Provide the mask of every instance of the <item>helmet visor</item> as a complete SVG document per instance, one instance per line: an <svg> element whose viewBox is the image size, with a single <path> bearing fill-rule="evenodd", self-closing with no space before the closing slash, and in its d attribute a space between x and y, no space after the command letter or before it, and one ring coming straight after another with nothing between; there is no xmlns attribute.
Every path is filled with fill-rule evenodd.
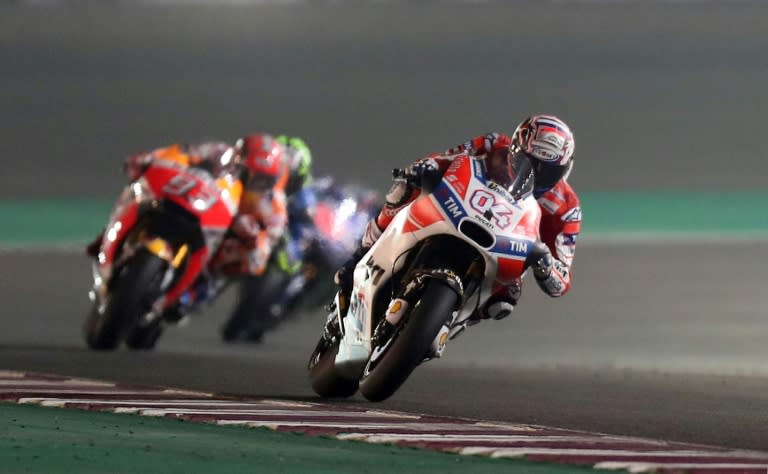
<svg viewBox="0 0 768 474"><path fill-rule="evenodd" d="M570 164L563 166L551 163L544 162L536 159L533 168L535 176L535 187L537 191L547 191L555 186L566 174L570 168Z"/></svg>
<svg viewBox="0 0 768 474"><path fill-rule="evenodd" d="M531 158L521 150L508 154L508 172L511 182L506 190L517 200L522 198L533 191L534 185L534 171Z"/></svg>

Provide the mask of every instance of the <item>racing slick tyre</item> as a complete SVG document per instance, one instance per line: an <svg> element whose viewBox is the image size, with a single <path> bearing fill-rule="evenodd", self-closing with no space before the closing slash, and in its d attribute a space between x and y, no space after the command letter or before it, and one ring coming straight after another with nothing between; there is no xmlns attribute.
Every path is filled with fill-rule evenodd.
<svg viewBox="0 0 768 474"><path fill-rule="evenodd" d="M437 279L429 279L425 284L421 297L410 312L404 316L394 333L383 345L374 347L371 358L365 368L360 381L360 391L365 398L371 401L382 401L389 397L402 385L418 364L422 362L428 354L434 340L441 328L451 317L459 297L448 285Z"/></svg>
<svg viewBox="0 0 768 474"><path fill-rule="evenodd" d="M125 340L126 346L135 350L150 350L154 348L164 329L161 319L157 318L150 323L144 326L137 326L131 329Z"/></svg>
<svg viewBox="0 0 768 474"><path fill-rule="evenodd" d="M117 348L123 338L138 318L149 310L153 301L157 297L167 262L144 249L140 249L119 271L110 286L110 296L103 313L99 313L95 303L84 325L84 334L86 343L89 348L96 350L113 350Z"/></svg>
<svg viewBox="0 0 768 474"><path fill-rule="evenodd" d="M350 397L358 390L359 380L344 378L335 367L335 360L339 346L338 342L328 345L322 338L311 357L308 368L312 387L315 392L321 397L327 398L342 397Z"/></svg>
<svg viewBox="0 0 768 474"><path fill-rule="evenodd" d="M279 325L279 319L273 315L270 307L282 297L285 287L290 279L290 275L271 265L263 275L257 277L247 276L241 279L238 300L235 308L221 330L221 337L226 342L231 342L241 339L247 340L258 343L265 332Z"/></svg>

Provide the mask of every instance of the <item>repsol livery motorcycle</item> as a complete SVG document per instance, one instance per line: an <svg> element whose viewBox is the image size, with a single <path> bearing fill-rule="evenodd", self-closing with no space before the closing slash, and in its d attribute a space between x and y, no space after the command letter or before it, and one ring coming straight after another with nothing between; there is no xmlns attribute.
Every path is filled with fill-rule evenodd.
<svg viewBox="0 0 768 474"><path fill-rule="evenodd" d="M450 335L459 333L472 314L490 295L494 281L511 282L523 276L528 266L543 250L537 235L542 212L532 194L534 176L528 158L509 164L515 175L503 186L492 180L482 160L465 155L458 155L443 175L422 182L422 194L397 214L392 222L355 268L353 288L348 302L342 292L337 293L320 339L309 361L308 368L313 390L322 397L349 397L358 390L370 401L380 401L392 395L421 362L441 356Z"/></svg>
<svg viewBox="0 0 768 474"><path fill-rule="evenodd" d="M183 166L167 161L156 161L147 168L141 177L127 186L119 198L111 214L93 270L94 285L90 295L93 305L84 325L85 342L92 349L113 350L124 340L128 347L136 349L151 349L162 333L166 317L179 313L167 312L199 276L223 239L237 211L242 191L242 182L229 176L216 179L205 170Z"/></svg>

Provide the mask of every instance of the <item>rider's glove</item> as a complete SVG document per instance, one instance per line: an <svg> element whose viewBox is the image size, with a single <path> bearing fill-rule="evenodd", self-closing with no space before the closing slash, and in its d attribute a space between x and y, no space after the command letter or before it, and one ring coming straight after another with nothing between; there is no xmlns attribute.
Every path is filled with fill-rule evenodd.
<svg viewBox="0 0 768 474"><path fill-rule="evenodd" d="M416 184L421 184L423 178L438 171L439 167L436 161L431 158L424 158L410 165L403 170L403 174L406 179L407 180Z"/></svg>
<svg viewBox="0 0 768 474"><path fill-rule="evenodd" d="M124 171L133 182L143 174L147 167L152 161L153 158L151 153L139 153L127 157L124 163Z"/></svg>
<svg viewBox="0 0 768 474"><path fill-rule="evenodd" d="M543 280L548 278L551 274L553 268L554 262L550 249L542 242L540 241L535 244L533 251L529 254L530 266L535 278L538 280Z"/></svg>

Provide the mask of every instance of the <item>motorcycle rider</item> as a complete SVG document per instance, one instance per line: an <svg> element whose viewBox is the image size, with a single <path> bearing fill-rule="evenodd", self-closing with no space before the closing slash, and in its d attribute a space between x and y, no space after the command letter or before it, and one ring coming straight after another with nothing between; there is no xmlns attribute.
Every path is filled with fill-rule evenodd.
<svg viewBox="0 0 768 474"><path fill-rule="evenodd" d="M378 216L369 222L359 247L348 261L335 273L334 280L345 297L339 300L348 301L352 290L354 269L360 259L379 238L398 212L420 195L422 178L431 174L443 175L456 155L464 153L482 158L489 177L499 176L503 183L504 174L508 174L508 157L518 153L525 153L532 162L534 173L534 195L541 209L540 238L545 245L537 246L541 253L531 267L538 286L551 297L559 297L568 292L571 286L571 267L575 252L575 246L581 223L579 199L567 180L573 165L574 137L568 125L557 117L548 115L535 115L522 120L511 137L497 132L478 136L454 148L418 160L403 170L404 177L396 177ZM470 325L485 319L501 319L511 314L521 295L522 281L503 284L497 281L490 297L470 319Z"/></svg>
<svg viewBox="0 0 768 474"><path fill-rule="evenodd" d="M313 218L317 201L314 189L310 185L313 180L311 171L312 159L312 154L305 141L298 137L280 135L276 139L285 146L289 172L288 180L286 187L288 222L285 251L278 256L279 263L282 269L289 273L295 273L300 269L308 243L314 234L314 225Z"/></svg>
<svg viewBox="0 0 768 474"><path fill-rule="evenodd" d="M282 243L277 245L273 261L285 275L296 275L302 268L305 253L315 235L315 231L313 218L317 201L314 188L310 186L313 180L311 171L312 159L311 151L304 140L298 137L286 135L280 135L275 139L285 147L285 154L288 171L288 177L285 187L287 203L287 224ZM281 313L272 305L266 309L260 304L258 308L251 307L255 301L251 296L263 283L258 275L246 275L241 282L238 301L230 314L229 319L222 331L222 337L228 341L236 337L230 322L247 314L254 318L248 331L242 335L254 342L259 342L265 331L277 325Z"/></svg>
<svg viewBox="0 0 768 474"><path fill-rule="evenodd" d="M288 160L285 146L269 133L254 133L240 138L232 145L222 142L214 141L195 144L174 144L147 152L132 155L125 161L125 170L132 181L139 179L149 165L160 162L173 163L179 166L205 170L216 178L228 175L241 181L243 188L238 210L230 227L230 235L223 240L218 250L208 264L208 275L202 276L180 299L179 304L165 311L167 319L179 319L200 302L213 296L209 287L212 282L210 275L215 274L226 277L263 273L274 245L284 232L287 224L287 215L285 190L288 182ZM97 257L103 236L103 232L87 247L86 252L91 257Z"/></svg>

